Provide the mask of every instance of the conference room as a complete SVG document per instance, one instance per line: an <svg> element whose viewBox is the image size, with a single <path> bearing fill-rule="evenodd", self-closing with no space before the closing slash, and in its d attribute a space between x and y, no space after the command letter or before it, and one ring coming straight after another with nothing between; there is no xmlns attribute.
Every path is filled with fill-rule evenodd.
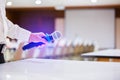
<svg viewBox="0 0 120 80"><path fill-rule="evenodd" d="M7 19L11 21L11 23L23 29L27 30L32 33L40 33L41 31L45 35L39 38L45 39L48 43L43 43L42 41L38 42L29 42L22 41L17 38L13 38L6 35L6 44L5 42L6 47L4 50L4 55L5 63L0 64L0 80L41 80L39 79L46 80L81 80L79 79L88 80L120 80L120 37L120 0L19 0L21 1L15 0L6 0L5 6L6 8L6 15ZM27 38L25 33L21 36L19 29L18 29L12 31L16 31L17 37L25 37L23 39ZM8 33L14 35L14 32ZM1 13L0 15L2 15L2 11ZM3 20L3 24L5 24Z"/></svg>

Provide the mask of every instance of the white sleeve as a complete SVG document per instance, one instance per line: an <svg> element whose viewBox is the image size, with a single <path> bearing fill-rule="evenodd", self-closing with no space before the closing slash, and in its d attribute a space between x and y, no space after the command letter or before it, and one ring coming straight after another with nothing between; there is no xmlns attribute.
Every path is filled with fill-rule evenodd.
<svg viewBox="0 0 120 80"><path fill-rule="evenodd" d="M10 20L7 20L8 29L8 33L7 36L11 38L15 38L21 41L28 41L30 36L31 32L22 28L17 25L13 24Z"/></svg>

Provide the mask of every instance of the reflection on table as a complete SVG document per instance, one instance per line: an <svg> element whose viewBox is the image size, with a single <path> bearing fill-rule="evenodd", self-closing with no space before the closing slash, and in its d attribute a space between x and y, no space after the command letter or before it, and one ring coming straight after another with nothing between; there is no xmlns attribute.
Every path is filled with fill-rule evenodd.
<svg viewBox="0 0 120 80"><path fill-rule="evenodd" d="M0 64L0 80L120 80L120 63L101 62L83 61L79 61L61 60L43 59L29 59L25 60L21 60L19 61L9 62L4 64Z"/></svg>

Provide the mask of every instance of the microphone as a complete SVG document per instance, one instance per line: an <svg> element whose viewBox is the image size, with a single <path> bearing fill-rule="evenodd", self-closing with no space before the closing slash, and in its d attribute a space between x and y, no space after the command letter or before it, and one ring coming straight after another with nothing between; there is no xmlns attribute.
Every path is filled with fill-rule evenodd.
<svg viewBox="0 0 120 80"><path fill-rule="evenodd" d="M56 31L50 34L46 34L46 36L41 37L45 39L49 42L54 42L56 40L60 39L62 35L61 34L60 32ZM35 47L45 44L46 43L40 42L31 42L26 45L22 47L24 48L21 49L25 50Z"/></svg>
<svg viewBox="0 0 120 80"><path fill-rule="evenodd" d="M46 36L41 37L45 39L49 42L53 42L61 38L62 34L60 32L56 31L50 34L46 34Z"/></svg>

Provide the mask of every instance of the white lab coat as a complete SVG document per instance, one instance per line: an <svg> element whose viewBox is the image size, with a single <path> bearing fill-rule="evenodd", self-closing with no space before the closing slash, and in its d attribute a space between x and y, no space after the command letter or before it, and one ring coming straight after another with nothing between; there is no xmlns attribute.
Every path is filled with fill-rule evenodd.
<svg viewBox="0 0 120 80"><path fill-rule="evenodd" d="M5 2L7 1L3 0L0 0L0 43L5 43L6 42L6 38L7 36L11 38L15 38L21 41L28 41L29 37L31 33L31 32L22 28L17 25L13 24L10 20L7 19L6 15L5 6Z"/></svg>

